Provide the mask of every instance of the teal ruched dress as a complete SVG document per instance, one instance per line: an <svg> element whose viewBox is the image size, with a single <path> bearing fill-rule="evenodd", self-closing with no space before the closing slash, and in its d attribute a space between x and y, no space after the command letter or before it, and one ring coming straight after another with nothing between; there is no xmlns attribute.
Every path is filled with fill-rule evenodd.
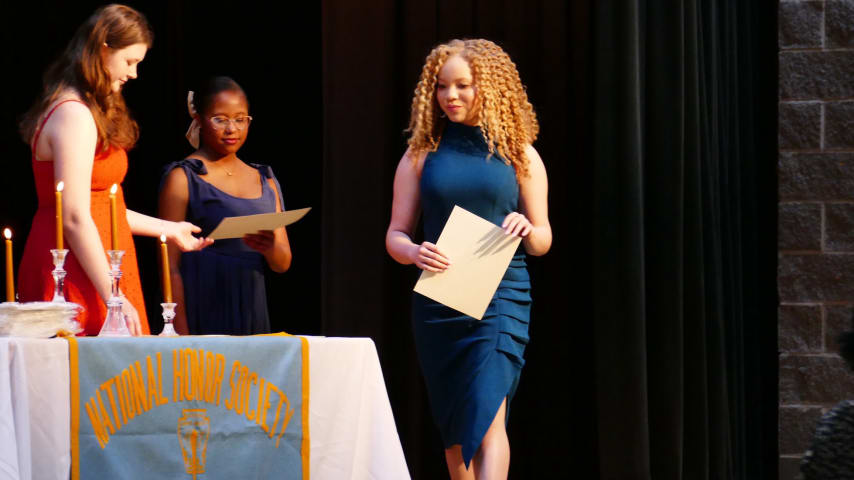
<svg viewBox="0 0 854 480"><path fill-rule="evenodd" d="M426 383L432 412L446 448L460 443L466 466L470 463L504 398L508 399L508 419L510 402L516 390L524 363L523 354L527 343L531 301L529 276L526 268L525 255L520 244L482 319L478 320L447 307L417 293L413 294L413 328L418 357ZM507 214L518 210L519 189L514 169L496 154L489 158L487 146L479 128L448 122L437 150L426 156L420 179L420 202L423 214L424 240L436 242L454 206L459 206L500 226Z"/></svg>

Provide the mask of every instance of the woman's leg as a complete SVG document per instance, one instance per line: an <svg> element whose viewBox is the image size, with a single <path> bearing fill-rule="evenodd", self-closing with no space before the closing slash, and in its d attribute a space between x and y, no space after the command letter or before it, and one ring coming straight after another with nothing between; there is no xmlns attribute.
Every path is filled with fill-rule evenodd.
<svg viewBox="0 0 854 480"><path fill-rule="evenodd" d="M480 447L473 458L471 465L474 469L476 480L500 480L507 479L509 472L510 448L505 426L506 405L507 399L505 398L502 403L483 439Z"/></svg>
<svg viewBox="0 0 854 480"><path fill-rule="evenodd" d="M457 444L445 450L445 456L451 480L473 480L475 479L473 463L470 463L469 468L466 470L461 449L461 445Z"/></svg>

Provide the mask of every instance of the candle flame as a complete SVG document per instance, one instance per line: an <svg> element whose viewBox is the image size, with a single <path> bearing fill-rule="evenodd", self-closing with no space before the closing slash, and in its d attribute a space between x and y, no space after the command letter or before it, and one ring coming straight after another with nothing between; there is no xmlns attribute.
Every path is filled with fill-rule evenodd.
<svg viewBox="0 0 854 480"><path fill-rule="evenodd" d="M166 242L166 238L165 234L161 234L160 237L161 242L164 243Z"/></svg>
<svg viewBox="0 0 854 480"><path fill-rule="evenodd" d="M59 181L56 187L56 191L58 192L62 192L64 188L64 181Z"/></svg>
<svg viewBox="0 0 854 480"><path fill-rule="evenodd" d="M111 188L110 189L110 194L114 196L117 191L117 184L113 184Z"/></svg>
<svg viewBox="0 0 854 480"><path fill-rule="evenodd" d="M7 239L11 239L12 232L11 231L9 228L5 228L4 231L4 237Z"/></svg>

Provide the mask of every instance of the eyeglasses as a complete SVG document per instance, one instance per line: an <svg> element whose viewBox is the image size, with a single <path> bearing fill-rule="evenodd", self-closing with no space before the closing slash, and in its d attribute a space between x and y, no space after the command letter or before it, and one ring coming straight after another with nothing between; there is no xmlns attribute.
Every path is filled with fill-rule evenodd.
<svg viewBox="0 0 854 480"><path fill-rule="evenodd" d="M215 116L210 118L212 126L215 130L224 130L230 122L236 130L241 131L245 129L250 123L253 117L249 116L238 117L233 119L223 116Z"/></svg>

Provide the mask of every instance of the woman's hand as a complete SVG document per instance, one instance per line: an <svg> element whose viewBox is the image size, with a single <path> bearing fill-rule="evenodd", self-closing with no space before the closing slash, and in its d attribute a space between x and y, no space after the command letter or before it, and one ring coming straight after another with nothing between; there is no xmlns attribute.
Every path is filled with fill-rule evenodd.
<svg viewBox="0 0 854 480"><path fill-rule="evenodd" d="M246 245L262 254L266 254L275 246L275 233L271 230L262 230L252 234L248 234L244 235L243 240Z"/></svg>
<svg viewBox="0 0 854 480"><path fill-rule="evenodd" d="M168 237L182 252L200 250L212 244L214 240L207 238L197 238L192 234L201 232L201 228L185 221L171 222L171 228Z"/></svg>
<svg viewBox="0 0 854 480"><path fill-rule="evenodd" d="M122 313L128 329L133 337L142 335L142 332L139 315L135 308L127 298L123 296Z"/></svg>
<svg viewBox="0 0 854 480"><path fill-rule="evenodd" d="M526 237L531 232L533 225L525 215L517 212L512 212L506 216L501 227L505 230L505 234L513 236Z"/></svg>
<svg viewBox="0 0 854 480"><path fill-rule="evenodd" d="M420 269L432 272L442 272L450 266L450 261L438 249L435 244L426 241L419 245L413 244L409 254L411 262L415 264Z"/></svg>

